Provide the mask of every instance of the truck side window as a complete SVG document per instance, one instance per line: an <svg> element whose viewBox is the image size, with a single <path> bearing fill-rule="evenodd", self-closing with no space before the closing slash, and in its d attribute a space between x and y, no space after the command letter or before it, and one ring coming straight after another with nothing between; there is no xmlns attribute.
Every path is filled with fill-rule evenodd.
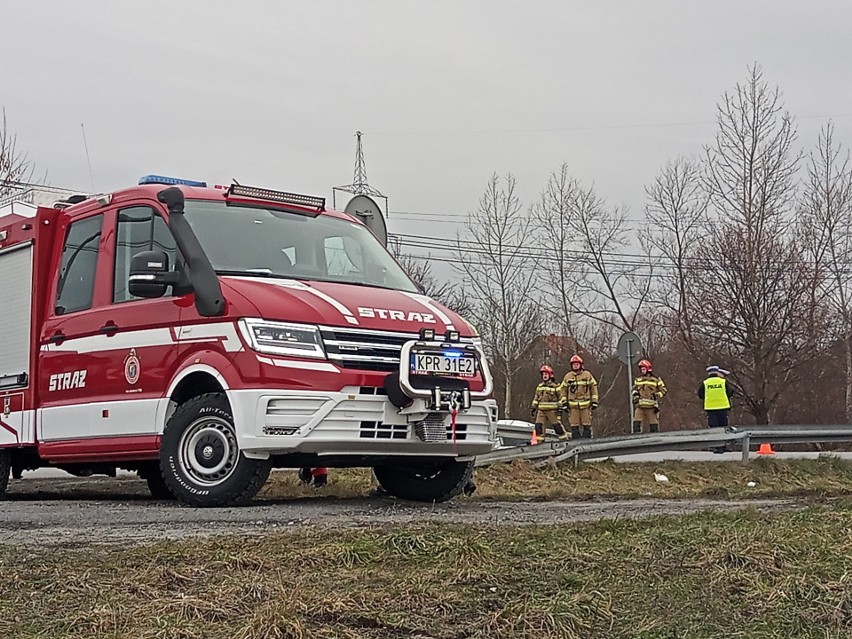
<svg viewBox="0 0 852 639"><path fill-rule="evenodd" d="M73 223L69 226L62 254L55 309L55 313L59 315L88 309L92 306L97 263L100 244L103 215L99 214Z"/></svg>
<svg viewBox="0 0 852 639"><path fill-rule="evenodd" d="M150 207L140 206L119 210L116 238L113 303L117 303L139 298L130 295L128 288L128 279L130 264L133 256L140 252L152 250L163 250L169 257L170 268L175 269L177 250L173 237L164 220Z"/></svg>

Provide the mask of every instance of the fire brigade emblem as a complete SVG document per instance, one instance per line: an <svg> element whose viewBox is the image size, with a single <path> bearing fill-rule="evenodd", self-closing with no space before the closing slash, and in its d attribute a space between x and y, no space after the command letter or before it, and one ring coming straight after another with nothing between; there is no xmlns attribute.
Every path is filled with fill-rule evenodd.
<svg viewBox="0 0 852 639"><path fill-rule="evenodd" d="M124 371L127 382L132 385L136 384L139 378L140 372L140 362L136 354L135 349L132 349L125 359L125 366Z"/></svg>

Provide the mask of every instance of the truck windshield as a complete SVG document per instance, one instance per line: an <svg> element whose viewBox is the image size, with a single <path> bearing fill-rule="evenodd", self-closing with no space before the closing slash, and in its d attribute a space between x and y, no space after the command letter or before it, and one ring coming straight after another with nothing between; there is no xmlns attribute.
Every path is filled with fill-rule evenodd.
<svg viewBox="0 0 852 639"><path fill-rule="evenodd" d="M389 288L409 292L417 292L415 285L369 230L361 224L323 215L315 218L276 210L227 205L222 201L187 200L184 214L216 271L223 274L281 277L303 280L324 281Z"/></svg>

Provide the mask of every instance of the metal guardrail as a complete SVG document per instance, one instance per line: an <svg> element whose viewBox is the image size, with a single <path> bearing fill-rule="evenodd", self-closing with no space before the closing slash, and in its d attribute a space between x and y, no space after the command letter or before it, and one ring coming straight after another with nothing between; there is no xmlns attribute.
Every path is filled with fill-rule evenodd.
<svg viewBox="0 0 852 639"><path fill-rule="evenodd" d="M554 463L571 460L576 464L585 459L597 459L616 456L682 450L703 450L723 447L728 448L742 448L742 462L748 462L751 446L760 444L852 442L852 424L838 425L804 425L748 426L726 431L720 428L696 430L674 431L652 434L640 434L592 439L570 440L562 442L547 441L534 446L528 445L534 425L520 421L500 421L498 425L498 436L503 445L492 452L476 457L476 466L483 466L523 459L544 463Z"/></svg>

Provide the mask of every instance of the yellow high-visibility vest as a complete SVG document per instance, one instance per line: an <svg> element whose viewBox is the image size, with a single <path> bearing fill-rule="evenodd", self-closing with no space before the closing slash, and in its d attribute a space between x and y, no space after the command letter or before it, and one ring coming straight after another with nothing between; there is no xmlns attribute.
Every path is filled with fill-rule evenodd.
<svg viewBox="0 0 852 639"><path fill-rule="evenodd" d="M711 377L704 380L704 410L719 410L730 409L731 406L726 387L726 379L718 377Z"/></svg>

